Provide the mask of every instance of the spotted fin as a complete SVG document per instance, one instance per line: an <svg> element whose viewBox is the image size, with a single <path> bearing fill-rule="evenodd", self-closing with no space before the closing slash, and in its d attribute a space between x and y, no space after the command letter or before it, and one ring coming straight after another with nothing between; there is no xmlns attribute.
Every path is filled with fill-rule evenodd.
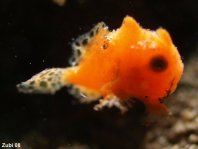
<svg viewBox="0 0 198 149"><path fill-rule="evenodd" d="M47 69L33 76L33 77L28 80L17 85L17 89L21 92L26 93L49 93L53 94L62 87L66 85L68 85L68 83L65 79L65 73L67 73L67 68L50 68L52 69Z"/></svg>
<svg viewBox="0 0 198 149"><path fill-rule="evenodd" d="M72 43L73 55L70 59L69 62L72 66L74 66L78 65L80 61L86 50L87 45L89 44L100 31L100 30L106 28L107 30L107 27L104 22L101 22L96 25L88 32L83 35L80 36Z"/></svg>
<svg viewBox="0 0 198 149"><path fill-rule="evenodd" d="M100 99L98 104L94 106L94 110L98 111L103 109L105 107L110 108L114 107L118 108L121 112L122 113L124 113L129 110L127 109L129 108L126 103L124 105L124 102L118 97L115 95L111 94L104 97L105 98Z"/></svg>

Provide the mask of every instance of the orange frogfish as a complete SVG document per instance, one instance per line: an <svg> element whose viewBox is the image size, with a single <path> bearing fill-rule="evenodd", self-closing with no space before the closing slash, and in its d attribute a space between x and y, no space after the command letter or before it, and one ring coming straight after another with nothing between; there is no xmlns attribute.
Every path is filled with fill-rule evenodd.
<svg viewBox="0 0 198 149"><path fill-rule="evenodd" d="M66 86L70 87L70 93L81 99L80 101L87 103L98 100L98 104L94 108L95 110L99 110L106 106L107 107L117 107L123 112L127 111L130 106L127 106L128 101L134 99L143 102L148 112L158 114L167 112L167 107L163 104L163 100L169 95L174 92L183 72L183 64L179 53L177 49L174 45L169 34L165 29L160 28L155 31L142 28L132 17L126 16L123 21L121 27L116 30L109 31L107 26L102 22L99 23L87 33L78 37L72 45L73 51L73 56L70 60L71 66L66 68L54 68L46 69L30 78L30 79L17 85L18 90L24 93L49 93L53 94L62 87Z"/></svg>

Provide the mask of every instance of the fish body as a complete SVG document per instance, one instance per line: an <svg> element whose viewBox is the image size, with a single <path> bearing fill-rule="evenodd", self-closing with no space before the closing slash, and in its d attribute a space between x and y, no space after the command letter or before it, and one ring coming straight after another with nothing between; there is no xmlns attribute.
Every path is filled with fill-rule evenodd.
<svg viewBox="0 0 198 149"><path fill-rule="evenodd" d="M165 105L162 102L168 95L174 92L183 72L183 64L181 58L177 49L174 45L168 32L164 29L160 28L155 31L142 28L132 17L126 16L123 21L121 27L116 30L109 31L107 26L102 22L98 24L89 32L77 38L77 39L72 45L74 52L74 54L71 60L71 67L65 68L56 68L48 69L34 76L29 80L18 85L18 89L23 92L34 93L34 92L47 93L53 93L63 86L72 86L69 92L82 99L83 102L89 102L99 100L99 104L95 106L96 111L105 106L109 107L116 106L123 112L127 110L129 106L125 103L133 99L139 100L144 103L148 111L154 113L166 113L167 109ZM45 82L46 87L41 86L41 82ZM33 80L34 84L30 85Z"/></svg>

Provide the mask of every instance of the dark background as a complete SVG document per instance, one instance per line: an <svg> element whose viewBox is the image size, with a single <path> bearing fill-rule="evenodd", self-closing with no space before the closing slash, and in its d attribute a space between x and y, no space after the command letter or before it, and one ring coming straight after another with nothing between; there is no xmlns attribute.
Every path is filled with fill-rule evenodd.
<svg viewBox="0 0 198 149"><path fill-rule="evenodd" d="M73 39L82 34L88 31L98 22L103 21L108 25L110 29L115 29L119 27L124 16L129 15L133 16L144 28L155 29L159 27L163 27L167 29L171 35L174 42L185 61L187 61L196 49L198 38L198 4L197 0L164 1L150 0L67 0L65 6L60 7L49 0L0 0L0 102L0 142L20 142L28 144L34 148L56 148L62 144L71 145L75 143L86 144L92 148L96 148L103 149L108 148L120 149L118 148L128 149L140 147L145 133L150 128L145 123L143 119L145 115L143 106L139 103L125 115L121 115L116 109L106 110L99 112L92 111L93 104L89 105L84 105L78 104L77 100L67 93L66 87L53 96L47 95L26 95L18 93L16 89L16 84L29 78L36 73L46 68L55 67L64 67L68 66L68 59L71 54L71 49L70 45Z"/></svg>

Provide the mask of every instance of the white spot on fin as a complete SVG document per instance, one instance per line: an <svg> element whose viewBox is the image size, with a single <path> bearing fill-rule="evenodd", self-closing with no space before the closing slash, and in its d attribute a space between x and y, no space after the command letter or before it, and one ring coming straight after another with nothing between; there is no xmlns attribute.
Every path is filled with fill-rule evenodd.
<svg viewBox="0 0 198 149"><path fill-rule="evenodd" d="M99 23L93 27L90 31L80 36L72 43L73 55L70 59L69 62L72 66L74 66L78 65L84 53L85 53L86 47L89 43L99 32L102 28L107 28L107 27L104 22L101 22Z"/></svg>

